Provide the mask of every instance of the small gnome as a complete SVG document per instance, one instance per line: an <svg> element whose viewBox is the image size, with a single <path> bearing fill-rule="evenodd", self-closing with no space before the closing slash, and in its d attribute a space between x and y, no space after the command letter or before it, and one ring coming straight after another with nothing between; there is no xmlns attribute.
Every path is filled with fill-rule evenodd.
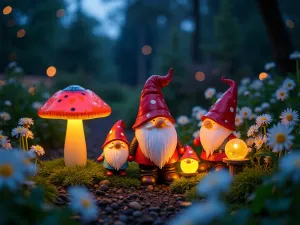
<svg viewBox="0 0 300 225"><path fill-rule="evenodd" d="M127 162L129 151L129 143L126 138L124 130L125 126L124 122L122 120L118 120L114 125L107 136L105 141L102 147L103 148L103 152L100 157L99 156L97 160L100 162L104 160L103 165L104 168L106 168L106 175L109 176L113 176L115 172L118 172L120 176L126 176L126 171L125 171L128 166L128 160Z"/></svg>
<svg viewBox="0 0 300 225"><path fill-rule="evenodd" d="M174 164L179 161L179 154L184 154L184 148L178 139L176 130L174 126L174 121L165 102L161 89L168 85L172 79L173 71L171 68L167 76L163 76L153 75L146 81L140 97L140 105L137 117L133 128L135 131L135 136L130 144L129 161L135 160L139 165L140 171L140 180L143 185L151 185L156 184L159 178L166 183L170 183L179 177Z"/></svg>
<svg viewBox="0 0 300 225"><path fill-rule="evenodd" d="M200 129L200 133L198 137L194 140L194 145L198 146L202 145L203 150L200 157L204 162L200 164L199 168L199 172L205 172L213 168L219 170L225 168L226 166L222 161L223 158L226 158L225 151L225 146L228 141L236 137L232 133L236 130L235 123L237 100L237 87L235 81L222 77L222 81L230 85L230 87L216 102L211 108L201 119L203 123Z"/></svg>
<svg viewBox="0 0 300 225"><path fill-rule="evenodd" d="M180 166L184 175L187 176L191 176L197 174L197 172L199 165L199 161L200 161L197 155L193 149L189 146L187 146L185 147L185 151L184 153L180 159Z"/></svg>

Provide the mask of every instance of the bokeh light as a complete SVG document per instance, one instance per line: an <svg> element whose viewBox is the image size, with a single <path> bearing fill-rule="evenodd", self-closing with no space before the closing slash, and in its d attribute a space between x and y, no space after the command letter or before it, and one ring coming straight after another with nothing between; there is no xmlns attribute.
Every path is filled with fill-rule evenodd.
<svg viewBox="0 0 300 225"><path fill-rule="evenodd" d="M286 23L287 27L291 28L292 30L294 27L294 22L291 20L286 20Z"/></svg>
<svg viewBox="0 0 300 225"><path fill-rule="evenodd" d="M35 89L37 89L33 86L32 86L28 89L28 93L31 95L34 95L35 93Z"/></svg>
<svg viewBox="0 0 300 225"><path fill-rule="evenodd" d="M26 33L24 29L20 29L17 33L17 37L19 38L23 38L24 37Z"/></svg>
<svg viewBox="0 0 300 225"><path fill-rule="evenodd" d="M151 46L146 45L142 47L142 53L145 55L150 55L152 53L152 49Z"/></svg>
<svg viewBox="0 0 300 225"><path fill-rule="evenodd" d="M203 81L205 78L205 74L202 72L199 71L195 73L195 79L198 81Z"/></svg>
<svg viewBox="0 0 300 225"><path fill-rule="evenodd" d="M59 16L59 18L64 16L65 14L65 10L63 9L58 9L60 10L57 10L56 15L58 18Z"/></svg>
<svg viewBox="0 0 300 225"><path fill-rule="evenodd" d="M263 72L259 74L259 80L261 80L261 81L267 78L268 76L268 74L264 72Z"/></svg>
<svg viewBox="0 0 300 225"><path fill-rule="evenodd" d="M15 61L17 58L17 54L14 52L10 53L8 56L8 60L11 61Z"/></svg>
<svg viewBox="0 0 300 225"><path fill-rule="evenodd" d="M10 28L11 27L15 25L15 20L11 19L12 20L8 20L7 24Z"/></svg>
<svg viewBox="0 0 300 225"><path fill-rule="evenodd" d="M10 14L12 11L12 7L10 6L6 6L3 10L3 14L6 15Z"/></svg>
<svg viewBox="0 0 300 225"><path fill-rule="evenodd" d="M6 83L2 80L0 80L0 86L6 85L4 84Z"/></svg>
<svg viewBox="0 0 300 225"><path fill-rule="evenodd" d="M47 76L52 77L56 75L56 68L53 66L51 66L47 68L46 72Z"/></svg>

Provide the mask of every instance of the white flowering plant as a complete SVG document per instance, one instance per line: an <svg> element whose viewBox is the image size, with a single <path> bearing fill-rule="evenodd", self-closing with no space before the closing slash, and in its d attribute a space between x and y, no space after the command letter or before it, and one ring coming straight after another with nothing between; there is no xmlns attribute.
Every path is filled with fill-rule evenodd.
<svg viewBox="0 0 300 225"><path fill-rule="evenodd" d="M42 83L34 84L30 81L25 82L25 81L21 79L23 75L22 69L13 61L7 68L4 74L3 80L0 80L0 128L5 134L9 134L16 125L22 126L28 129L28 125L32 127L31 131L35 133L35 140L45 146L53 148L60 146L63 142L65 129L65 125L62 121L54 120L47 120L40 118L37 113L39 109L50 96L51 91ZM17 146L19 140L9 137L13 145ZM35 123L33 127L29 119L33 119ZM23 122L18 119L23 117L25 117Z"/></svg>

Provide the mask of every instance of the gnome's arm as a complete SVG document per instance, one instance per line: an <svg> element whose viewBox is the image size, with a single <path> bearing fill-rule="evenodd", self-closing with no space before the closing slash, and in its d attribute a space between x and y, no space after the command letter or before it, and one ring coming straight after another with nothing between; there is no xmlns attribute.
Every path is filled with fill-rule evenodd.
<svg viewBox="0 0 300 225"><path fill-rule="evenodd" d="M201 145L201 141L199 136L196 138L195 138L193 142L194 146L200 146Z"/></svg>
<svg viewBox="0 0 300 225"><path fill-rule="evenodd" d="M98 162L102 162L104 159L104 152L102 152L102 153L97 159Z"/></svg>
<svg viewBox="0 0 300 225"><path fill-rule="evenodd" d="M133 161L138 147L138 142L136 137L134 136L130 144L129 150L129 154L128 161Z"/></svg>
<svg viewBox="0 0 300 225"><path fill-rule="evenodd" d="M179 154L183 154L185 151L185 150L184 146L179 138L177 138L177 144L176 149L178 150Z"/></svg>

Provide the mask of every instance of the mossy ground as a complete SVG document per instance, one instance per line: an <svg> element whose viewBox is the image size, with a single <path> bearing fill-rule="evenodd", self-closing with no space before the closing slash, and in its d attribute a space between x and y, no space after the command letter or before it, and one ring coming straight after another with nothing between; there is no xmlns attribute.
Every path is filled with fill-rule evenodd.
<svg viewBox="0 0 300 225"><path fill-rule="evenodd" d="M192 177L182 177L176 180L172 183L170 187L173 192L176 193L181 194L185 193L190 190L197 185L204 176L206 176L206 173L202 173Z"/></svg>
<svg viewBox="0 0 300 225"><path fill-rule="evenodd" d="M79 166L74 168L65 167L63 158L60 158L49 161L43 161L35 181L47 181L51 185L67 187L73 185L81 185L90 186L103 180L110 180L112 185L116 187L122 187L139 186L140 182L138 179L138 164L134 163L129 163L129 167L126 171L128 176L124 177L115 176L111 177L107 177L105 174L105 170L102 165L91 160L88 160L87 165L84 167Z"/></svg>

